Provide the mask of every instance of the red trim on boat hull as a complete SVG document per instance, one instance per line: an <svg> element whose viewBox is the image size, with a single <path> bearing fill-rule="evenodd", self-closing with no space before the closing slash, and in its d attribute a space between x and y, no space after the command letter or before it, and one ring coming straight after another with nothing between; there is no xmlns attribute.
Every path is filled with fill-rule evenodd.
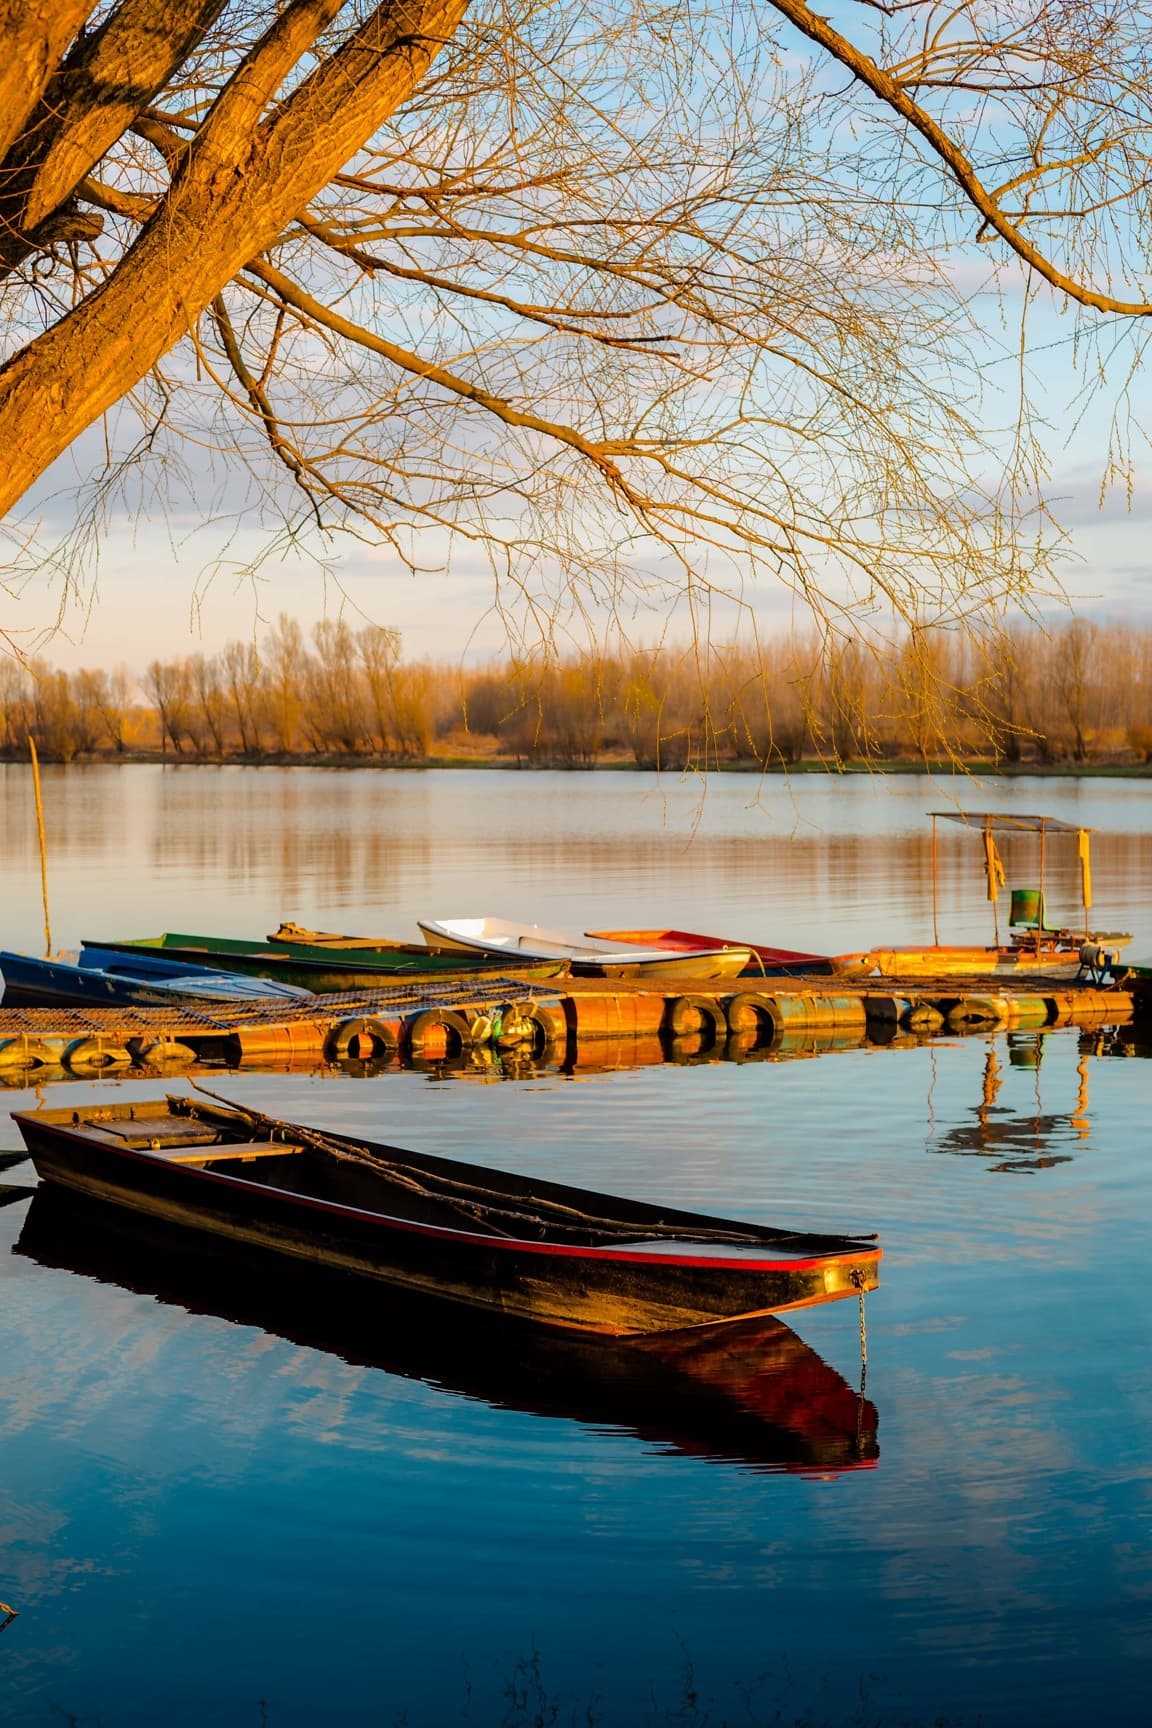
<svg viewBox="0 0 1152 1728"><path fill-rule="evenodd" d="M840 1251L788 1258L767 1246L764 1257L671 1254L542 1242L489 1235L392 1215L170 1160L154 1152L115 1144L77 1126L47 1121L43 1114L17 1116L38 1172L47 1180L128 1209L349 1272L565 1328L619 1335L709 1326L820 1303L876 1287L880 1249L843 1239ZM285 1163L324 1154L284 1151Z"/></svg>

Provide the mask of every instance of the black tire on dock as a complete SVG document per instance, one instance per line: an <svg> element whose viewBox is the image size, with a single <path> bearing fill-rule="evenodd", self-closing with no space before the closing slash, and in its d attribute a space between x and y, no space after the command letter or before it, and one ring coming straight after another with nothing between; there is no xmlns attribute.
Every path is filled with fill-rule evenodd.
<svg viewBox="0 0 1152 1728"><path fill-rule="evenodd" d="M567 1019L561 1004L536 1003L528 1001L512 1005L516 1019L532 1027L530 1044L533 1055L538 1056L555 1043L566 1044L568 1035ZM495 1042L503 1048L504 1040L498 1037Z"/></svg>
<svg viewBox="0 0 1152 1728"><path fill-rule="evenodd" d="M115 1069L130 1067L133 1062L132 1053L125 1045L113 1042L109 1043L97 1037L79 1037L69 1044L63 1055L63 1063L72 1072L78 1074L98 1074Z"/></svg>
<svg viewBox="0 0 1152 1728"><path fill-rule="evenodd" d="M748 1031L730 1032L722 1053L724 1061L739 1064L768 1060L772 1054L771 1037L763 1036L756 1029Z"/></svg>
<svg viewBox="0 0 1152 1728"><path fill-rule="evenodd" d="M703 1035L706 1051L725 1040L728 1028L724 1009L716 999L700 995L684 995L674 999L668 1004L666 1030L675 1038L696 1034Z"/></svg>
<svg viewBox="0 0 1152 1728"><path fill-rule="evenodd" d="M160 1070L186 1066L196 1061L196 1050L189 1045L169 1037L163 1037L155 1040L149 1040L144 1038L129 1040L129 1047L136 1061L144 1065Z"/></svg>
<svg viewBox="0 0 1152 1728"><path fill-rule="evenodd" d="M465 1016L453 1010L436 1008L423 1011L405 1023L405 1044L410 1053L418 1057L422 1055L428 1033L435 1027L443 1027L447 1035L447 1052L449 1056L458 1055L469 1047L472 1041L470 1025Z"/></svg>
<svg viewBox="0 0 1152 1728"><path fill-rule="evenodd" d="M62 1063L64 1044L58 1039L55 1046L47 1042L20 1035L0 1041L0 1069L35 1069L60 1067Z"/></svg>
<svg viewBox="0 0 1152 1728"><path fill-rule="evenodd" d="M332 1031L325 1043L325 1055L330 1061L355 1060L375 1060L396 1054L397 1040L391 1028L376 1017L355 1017L339 1024Z"/></svg>
<svg viewBox="0 0 1152 1728"><path fill-rule="evenodd" d="M754 1033L764 1036L772 1036L778 1028L772 999L762 993L744 992L730 997L726 1004L727 1027L734 1034Z"/></svg>

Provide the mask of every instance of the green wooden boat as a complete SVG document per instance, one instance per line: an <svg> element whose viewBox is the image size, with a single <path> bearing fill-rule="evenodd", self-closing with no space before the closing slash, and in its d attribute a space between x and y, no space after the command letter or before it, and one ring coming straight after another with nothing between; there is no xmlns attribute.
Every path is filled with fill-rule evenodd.
<svg viewBox="0 0 1152 1728"><path fill-rule="evenodd" d="M82 945L126 953L162 953L174 959L200 965L210 963L213 968L295 984L318 993L371 990L394 981L484 975L523 977L556 977L568 972L567 961L516 961L511 967L506 958L466 954L411 944L361 946L353 938L347 947L220 937L169 932L159 936L135 939L88 941Z"/></svg>

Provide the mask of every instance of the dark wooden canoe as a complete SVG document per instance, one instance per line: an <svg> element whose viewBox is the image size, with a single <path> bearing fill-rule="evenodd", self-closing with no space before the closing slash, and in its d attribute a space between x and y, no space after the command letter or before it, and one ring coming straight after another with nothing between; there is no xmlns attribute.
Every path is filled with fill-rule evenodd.
<svg viewBox="0 0 1152 1728"><path fill-rule="evenodd" d="M874 1240L776 1229L646 1204L309 1129L192 1097L14 1114L40 1177L116 1205L347 1272L554 1326L618 1336L684 1329L813 1305L875 1288L881 1252Z"/></svg>
<svg viewBox="0 0 1152 1728"><path fill-rule="evenodd" d="M208 1314L339 1357L347 1363L423 1382L445 1393L483 1401L494 1407L626 1434L657 1449L757 1470L828 1474L874 1467L879 1455L876 1407L780 1320L773 1317L673 1334L615 1340L549 1330L293 1262L261 1249L220 1242L207 1257L199 1233L93 1201L45 1183L36 1191L13 1252L32 1261L146 1295L195 1315ZM264 1361L264 1344L256 1332L233 1347L233 1367Z"/></svg>

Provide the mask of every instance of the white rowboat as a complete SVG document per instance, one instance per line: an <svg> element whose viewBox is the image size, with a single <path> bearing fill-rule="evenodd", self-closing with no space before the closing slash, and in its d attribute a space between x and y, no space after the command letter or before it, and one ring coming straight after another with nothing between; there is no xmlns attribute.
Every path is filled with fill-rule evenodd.
<svg viewBox="0 0 1152 1728"><path fill-rule="evenodd" d="M418 922L428 946L532 959L564 958L570 960L573 974L706 980L737 977L752 958L748 947L726 947L688 952L638 946L609 940L594 940L497 918L469 918Z"/></svg>

